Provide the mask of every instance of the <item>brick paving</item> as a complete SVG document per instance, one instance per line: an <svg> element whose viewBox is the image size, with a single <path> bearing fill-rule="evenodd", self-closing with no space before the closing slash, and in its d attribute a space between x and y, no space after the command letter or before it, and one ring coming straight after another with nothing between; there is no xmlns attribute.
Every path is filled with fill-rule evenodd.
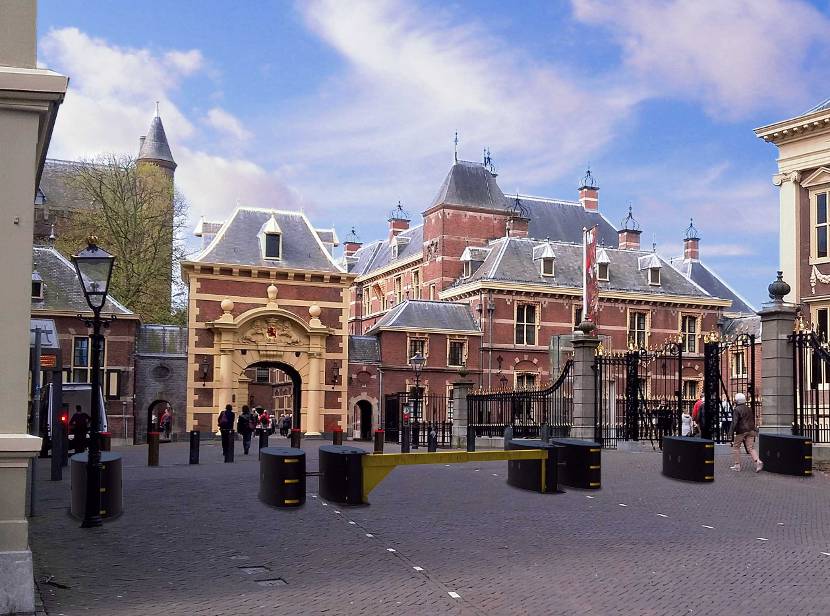
<svg viewBox="0 0 830 616"><path fill-rule="evenodd" d="M672 481L660 476L661 457L656 453L603 452L603 489L594 493L569 489L565 494L539 495L505 485L506 463L398 467L371 493L371 506L347 508L315 498L317 479L309 478L309 500L301 510L274 510L257 501L258 471L256 456L237 456L236 464L222 464L218 444L203 442L200 466L187 466L187 444L162 444L160 468L146 468L146 447L123 448L125 515L100 529L84 530L67 513L70 482L49 483L47 460L38 475L38 516L32 519L31 534L38 583L47 614L133 615L314 614L598 614L770 614L827 615L830 609L830 479L823 472L806 479L760 473L728 471L729 457L717 457L715 483L702 485ZM317 442L304 442L309 470L317 470Z"/></svg>

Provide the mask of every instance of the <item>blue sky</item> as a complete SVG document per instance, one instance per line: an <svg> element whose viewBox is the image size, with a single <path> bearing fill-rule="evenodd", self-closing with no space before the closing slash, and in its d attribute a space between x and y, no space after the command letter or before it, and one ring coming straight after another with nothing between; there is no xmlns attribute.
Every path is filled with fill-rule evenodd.
<svg viewBox="0 0 830 616"><path fill-rule="evenodd" d="M777 266L777 194L771 183L777 151L754 137L753 128L802 113L827 96L829 12L826 4L779 0L752 1L580 0L539 2L317 1L296 2L147 1L127 3L84 0L40 0L39 9L40 63L71 76L70 92L59 116L49 156L72 159L107 152L134 152L150 120L157 99L179 169L175 178L190 204L192 218L224 219L236 204L303 208L318 227L335 226L342 239L353 224L364 241L386 234L386 215L399 200L414 215L428 206L450 166L454 131L460 132L459 157L479 161L484 146L491 150L503 191L575 199L577 184L589 163L600 184L600 208L616 225L631 204L643 228L643 242L670 256L680 252L683 232L692 216L701 234L701 258L758 306Z"/></svg>

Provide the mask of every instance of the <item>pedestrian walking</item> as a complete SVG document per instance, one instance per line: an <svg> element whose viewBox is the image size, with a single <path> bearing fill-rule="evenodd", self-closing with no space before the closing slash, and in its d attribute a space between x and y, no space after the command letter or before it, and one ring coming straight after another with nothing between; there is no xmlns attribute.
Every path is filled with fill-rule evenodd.
<svg viewBox="0 0 830 616"><path fill-rule="evenodd" d="M290 433L292 424L292 417L287 413L283 416L282 425L282 430L283 436L288 437Z"/></svg>
<svg viewBox="0 0 830 616"><path fill-rule="evenodd" d="M693 421L690 413L688 408L684 408L681 415L681 436L691 436L693 432L692 427Z"/></svg>
<svg viewBox="0 0 830 616"><path fill-rule="evenodd" d="M75 454L84 452L86 448L87 434L91 422L91 418L87 413L83 412L80 403L75 408L75 412L69 422L69 430L73 437L73 445Z"/></svg>
<svg viewBox="0 0 830 616"><path fill-rule="evenodd" d="M734 471L740 471L740 446L744 444L748 453L755 464L755 473L762 470L763 464L754 448L755 439L757 433L754 414L751 407L746 404L746 396L742 393L736 393L735 402L729 436L732 440L733 459L734 463L730 468Z"/></svg>
<svg viewBox="0 0 830 616"><path fill-rule="evenodd" d="M243 404L242 410L237 423L237 432L242 435L243 447L244 454L248 456L251 443L252 435L256 429L257 421L254 415L252 415L248 406Z"/></svg>
<svg viewBox="0 0 830 616"><path fill-rule="evenodd" d="M692 436L699 436L701 433L701 428L703 421L703 417L705 413L705 399L701 395L695 403L691 414L692 420Z"/></svg>
<svg viewBox="0 0 830 616"><path fill-rule="evenodd" d="M223 455L227 462L230 446L230 441L233 431L235 414L232 409L232 404L227 404L224 410L219 414L218 425L220 430Z"/></svg>
<svg viewBox="0 0 830 616"><path fill-rule="evenodd" d="M165 440L169 440L170 438L172 423L172 414L170 410L170 407L166 407L159 420L159 426L162 432Z"/></svg>
<svg viewBox="0 0 830 616"><path fill-rule="evenodd" d="M269 436L271 434L270 430L271 426L271 420L269 412L265 409L259 408L260 411L258 419L261 431Z"/></svg>
<svg viewBox="0 0 830 616"><path fill-rule="evenodd" d="M732 423L733 410L729 400L726 397L721 403L721 434L725 436L729 434Z"/></svg>

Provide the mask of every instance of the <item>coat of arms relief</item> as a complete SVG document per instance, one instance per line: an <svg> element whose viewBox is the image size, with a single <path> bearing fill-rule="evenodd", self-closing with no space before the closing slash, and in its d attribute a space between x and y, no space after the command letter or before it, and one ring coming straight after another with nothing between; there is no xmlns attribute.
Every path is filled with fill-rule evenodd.
<svg viewBox="0 0 830 616"><path fill-rule="evenodd" d="M302 341L288 320L273 317L263 319L259 319L254 322L244 335L239 338L240 343L256 344L274 344L288 346L295 346L300 345Z"/></svg>

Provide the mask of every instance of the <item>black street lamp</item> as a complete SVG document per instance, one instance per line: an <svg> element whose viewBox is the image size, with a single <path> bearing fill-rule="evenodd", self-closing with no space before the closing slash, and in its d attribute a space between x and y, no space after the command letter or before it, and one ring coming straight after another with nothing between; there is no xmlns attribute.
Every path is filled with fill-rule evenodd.
<svg viewBox="0 0 830 616"><path fill-rule="evenodd" d="M415 398L413 408L413 430L412 447L417 450L419 439L419 421L418 423L421 391L420 384L420 377L422 369L427 359L420 353L416 353L410 360L410 364L413 370L415 378Z"/></svg>
<svg viewBox="0 0 830 616"><path fill-rule="evenodd" d="M82 528L99 527L102 523L100 512L101 508L101 470L100 429L101 409L102 405L100 383L100 375L102 359L101 311L106 301L115 257L97 246L97 238L91 235L87 240L88 246L72 258L86 301L93 313L92 355L91 394L91 424L89 449L87 463L86 503Z"/></svg>

